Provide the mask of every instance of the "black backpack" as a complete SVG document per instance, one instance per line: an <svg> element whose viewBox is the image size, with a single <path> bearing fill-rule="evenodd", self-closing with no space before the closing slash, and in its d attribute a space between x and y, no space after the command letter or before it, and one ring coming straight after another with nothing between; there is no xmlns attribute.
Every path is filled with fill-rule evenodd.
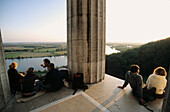
<svg viewBox="0 0 170 112"><path fill-rule="evenodd" d="M84 82L83 77L83 73L77 73L75 74L74 75L72 85L72 89L74 89L74 91L73 95L76 93L77 89L83 89L84 91L89 88L88 87Z"/></svg>

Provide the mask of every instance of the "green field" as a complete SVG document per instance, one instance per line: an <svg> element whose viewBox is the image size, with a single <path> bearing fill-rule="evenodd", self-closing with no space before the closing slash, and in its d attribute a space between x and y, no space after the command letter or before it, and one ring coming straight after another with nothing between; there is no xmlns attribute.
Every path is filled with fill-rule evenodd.
<svg viewBox="0 0 170 112"><path fill-rule="evenodd" d="M23 54L22 52L8 52L10 53L5 53L5 58L16 58Z"/></svg>
<svg viewBox="0 0 170 112"><path fill-rule="evenodd" d="M39 49L33 51L35 52L55 52L56 50L56 48L46 48L44 49Z"/></svg>
<svg viewBox="0 0 170 112"><path fill-rule="evenodd" d="M15 43L17 44L11 43L5 43L4 46L5 58L8 59L13 59L18 58L16 59L25 58L41 57L45 57L56 56L67 55L67 48L66 43Z"/></svg>

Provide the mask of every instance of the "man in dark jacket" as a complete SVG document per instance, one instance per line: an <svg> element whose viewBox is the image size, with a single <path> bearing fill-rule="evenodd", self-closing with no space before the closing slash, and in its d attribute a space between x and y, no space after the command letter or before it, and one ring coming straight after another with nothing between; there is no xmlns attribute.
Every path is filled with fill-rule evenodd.
<svg viewBox="0 0 170 112"><path fill-rule="evenodd" d="M124 86L118 86L118 88L124 89L128 84L129 83L132 89L133 95L138 98L140 104L143 104L144 103L143 96L143 89L142 87L143 83L143 79L141 75L139 74L140 70L139 72L140 67L137 65L131 65L130 71L127 72L125 76L125 81L123 85Z"/></svg>
<svg viewBox="0 0 170 112"><path fill-rule="evenodd" d="M63 84L63 82L60 75L59 76L59 72L58 74L54 68L54 64L52 63L50 63L48 67L48 73L47 73L43 82L43 86L42 87L48 91L56 91L62 88Z"/></svg>

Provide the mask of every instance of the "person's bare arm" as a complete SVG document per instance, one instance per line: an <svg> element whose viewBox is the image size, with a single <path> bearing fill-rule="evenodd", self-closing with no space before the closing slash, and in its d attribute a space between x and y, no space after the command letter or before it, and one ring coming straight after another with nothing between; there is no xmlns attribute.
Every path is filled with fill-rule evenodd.
<svg viewBox="0 0 170 112"><path fill-rule="evenodd" d="M122 86L118 86L118 88L123 89L125 88Z"/></svg>
<svg viewBox="0 0 170 112"><path fill-rule="evenodd" d="M42 64L40 65L44 68L46 68L46 66Z"/></svg>
<svg viewBox="0 0 170 112"><path fill-rule="evenodd" d="M123 89L128 85L128 74L126 73L125 77L125 81L123 85L124 86L118 86L118 88Z"/></svg>
<svg viewBox="0 0 170 112"><path fill-rule="evenodd" d="M20 76L24 77L26 76L21 73L19 73Z"/></svg>

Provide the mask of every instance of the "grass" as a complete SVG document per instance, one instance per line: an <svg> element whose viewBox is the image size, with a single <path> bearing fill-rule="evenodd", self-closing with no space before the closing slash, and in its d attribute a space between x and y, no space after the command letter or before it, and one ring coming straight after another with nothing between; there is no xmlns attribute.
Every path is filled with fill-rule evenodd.
<svg viewBox="0 0 170 112"><path fill-rule="evenodd" d="M21 50L30 49L30 50L34 48L30 48L18 47L4 47L4 50Z"/></svg>
<svg viewBox="0 0 170 112"><path fill-rule="evenodd" d="M31 57L42 57L45 56L43 57L47 56L51 56L51 53L40 53L28 52L25 52L19 56L24 58Z"/></svg>
<svg viewBox="0 0 170 112"><path fill-rule="evenodd" d="M56 50L56 48L49 48L45 49L38 49L33 51L36 52L48 52L46 51L51 52L55 52Z"/></svg>
<svg viewBox="0 0 170 112"><path fill-rule="evenodd" d="M5 53L5 58L8 59L13 59L18 58L16 59L25 58L42 57L59 56L68 54L67 53L67 51L56 51L56 49L59 50L67 49L65 48L67 47L65 43L55 43L51 44L45 43L47 44L41 43L34 44L36 43L30 44L25 44L21 43L23 44L5 44L4 49L5 50L11 50L11 52L7 51ZM20 50L21 51L16 51L16 50ZM28 50L29 51L24 51L24 50Z"/></svg>
<svg viewBox="0 0 170 112"><path fill-rule="evenodd" d="M63 55L67 53L67 51L58 51L53 53L56 54Z"/></svg>
<svg viewBox="0 0 170 112"><path fill-rule="evenodd" d="M16 58L23 54L22 52L9 52L7 53L6 51L5 56L5 58Z"/></svg>
<svg viewBox="0 0 170 112"><path fill-rule="evenodd" d="M20 57L21 58L26 58L41 57L46 57L55 56L64 55L68 52L66 51L60 51L56 52L6 52L5 54L5 58L8 59L12 58L13 59Z"/></svg>

